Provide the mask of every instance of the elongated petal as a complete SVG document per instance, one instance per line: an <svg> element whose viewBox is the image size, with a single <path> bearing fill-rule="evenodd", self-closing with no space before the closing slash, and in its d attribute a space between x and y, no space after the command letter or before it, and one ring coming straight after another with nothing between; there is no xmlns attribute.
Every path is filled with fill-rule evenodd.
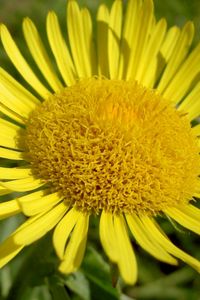
<svg viewBox="0 0 200 300"><path fill-rule="evenodd" d="M97 65L96 56L93 38L93 28L92 19L89 11L87 8L83 8L81 11L82 21L85 44L86 49L87 47L87 52L89 57L89 61L91 68L91 75L96 75L97 73Z"/></svg>
<svg viewBox="0 0 200 300"><path fill-rule="evenodd" d="M20 179L30 177L28 176L32 174L31 169L25 168L26 169L20 168L10 168L0 167L0 179Z"/></svg>
<svg viewBox="0 0 200 300"><path fill-rule="evenodd" d="M73 208L68 212L58 224L54 230L53 239L54 246L57 254L60 258L61 259L63 259L64 255L65 246L70 234L77 222L79 217L81 216L81 213L77 211L77 210Z"/></svg>
<svg viewBox="0 0 200 300"><path fill-rule="evenodd" d="M113 225L113 218L112 214L108 213L103 210L100 219L100 229L99 227L100 232L100 236L101 242L103 246L106 253L111 261L116 262L118 261L118 249L117 249L115 233Z"/></svg>
<svg viewBox="0 0 200 300"><path fill-rule="evenodd" d="M200 210L199 208L194 206L195 205L188 204L188 205L181 207L181 211L194 219L196 219L198 222L200 219Z"/></svg>
<svg viewBox="0 0 200 300"><path fill-rule="evenodd" d="M137 278L137 264L135 256L131 245L125 225L124 219L123 216L115 215L114 216L114 227L117 244L119 257L118 262L119 269L123 279L129 284L133 284L136 282Z"/></svg>
<svg viewBox="0 0 200 300"><path fill-rule="evenodd" d="M150 238L151 238L153 242L154 240L160 244L166 251L190 265L199 272L200 272L200 261L197 260L174 245L162 232L157 223L156 223L151 219L148 217L142 217L141 219Z"/></svg>
<svg viewBox="0 0 200 300"><path fill-rule="evenodd" d="M196 118L200 115L200 106L199 101L200 87L200 83L198 83L193 89L186 97L183 102L182 102L178 108L179 110L183 110L187 112L189 120L191 121Z"/></svg>
<svg viewBox="0 0 200 300"><path fill-rule="evenodd" d="M17 201L15 200L11 200L4 202L0 203L0 219L6 218L14 215L20 212L20 207Z"/></svg>
<svg viewBox="0 0 200 300"><path fill-rule="evenodd" d="M122 23L122 1L120 0L115 0L113 3L110 14L109 21L108 42L108 50L109 64L109 68L110 78L113 79L119 78L118 77L119 62L120 48L121 33Z"/></svg>
<svg viewBox="0 0 200 300"><path fill-rule="evenodd" d="M24 130L17 126L1 118L0 119L0 145L4 147L10 147L8 148L18 149L22 148L19 144L18 139L19 141L19 137L24 131Z"/></svg>
<svg viewBox="0 0 200 300"><path fill-rule="evenodd" d="M192 231L198 234L200 234L200 220L197 220L197 218L193 218L192 216L187 214L188 213L181 210L183 209L179 208L174 208L168 208L164 210L165 213L176 221L183 226Z"/></svg>
<svg viewBox="0 0 200 300"><path fill-rule="evenodd" d="M34 178L29 176L28 178L21 179L9 181L7 182L0 182L0 185L4 187L13 191L21 192L30 191L38 188L45 184L46 183L41 182L41 180L40 179L36 179Z"/></svg>
<svg viewBox="0 0 200 300"><path fill-rule="evenodd" d="M25 18L23 24L23 30L27 45L38 67L49 84L55 92L59 91L62 87L62 85L60 81L56 75L55 70L54 70L49 57L46 51L36 27L32 21L28 18Z"/></svg>
<svg viewBox="0 0 200 300"><path fill-rule="evenodd" d="M11 236L5 240L0 246L0 268L1 268L5 265L19 253L24 247L23 245L17 245L15 244L13 236Z"/></svg>
<svg viewBox="0 0 200 300"><path fill-rule="evenodd" d="M38 94L44 99L45 99L49 96L49 92L39 80L25 60L14 41L5 25L1 25L1 39L6 52L13 64L19 72L23 77Z"/></svg>
<svg viewBox="0 0 200 300"><path fill-rule="evenodd" d="M0 185L0 196L8 194L12 192L11 190L5 188Z"/></svg>
<svg viewBox="0 0 200 300"><path fill-rule="evenodd" d="M126 73L129 62L130 55L134 56L135 50L136 50L137 40L137 36L139 31L138 20L139 15L141 7L141 1L129 0L127 3L126 14L125 12L124 22L121 40L120 58L119 65L119 70L118 77L119 79L123 79L126 75Z"/></svg>
<svg viewBox="0 0 200 300"><path fill-rule="evenodd" d="M66 248L63 260L59 266L59 270L64 273L70 273L76 271L79 267L82 261L83 256L85 251L86 242L88 227L89 215L86 215L82 213L79 217L77 223L74 228L72 232L71 236Z"/></svg>
<svg viewBox="0 0 200 300"><path fill-rule="evenodd" d="M150 240L146 231L140 219L135 215L126 215L126 220L127 218L128 225L133 235L137 241L140 246L145 250L151 254L151 255L160 260L167 263L176 265L177 263L176 259L175 259L166 252L155 240L154 243Z"/></svg>
<svg viewBox="0 0 200 300"><path fill-rule="evenodd" d="M88 53L88 45L86 45L85 40L85 35L82 17L82 15L78 5L76 1L72 0L68 0L67 13L67 26L70 45L72 54L74 61L79 77L87 77L92 75L91 63L90 58L90 53Z"/></svg>
<svg viewBox="0 0 200 300"><path fill-rule="evenodd" d="M162 94L166 99L170 99L173 103L178 103L184 97L191 85L193 81L198 74L199 73L200 55L200 43L191 53L189 56L181 66L176 74L173 78L170 83L166 89Z"/></svg>
<svg viewBox="0 0 200 300"><path fill-rule="evenodd" d="M18 203L19 201L22 210L24 214L28 216L32 216L36 214L40 213L45 210L47 210L51 208L57 204L61 201L62 201L63 196L62 198L58 193L51 193L47 195L40 195L36 197L26 197L18 198Z"/></svg>
<svg viewBox="0 0 200 300"><path fill-rule="evenodd" d="M160 48L166 32L167 26L166 20L165 19L161 19L156 25L152 33L144 53L143 59L138 68L137 73L135 78L145 86L147 87L152 86L155 84L155 80L156 76L155 72L157 72L157 71L154 67L156 64L158 57ZM152 71L155 70L154 72Z"/></svg>
<svg viewBox="0 0 200 300"><path fill-rule="evenodd" d="M142 61L143 56L152 27L153 19L153 4L152 0L145 0L142 5L141 9L138 13L138 25L137 23L138 28L137 32L133 46L131 45L131 52L127 70L126 79L134 79L136 73L139 66Z"/></svg>
<svg viewBox="0 0 200 300"><path fill-rule="evenodd" d="M97 43L98 63L98 74L101 75L108 77L109 72L108 61L108 55L107 51L108 47L108 32L109 24L108 26L109 20L109 12L107 6L103 4L101 4L98 9L97 16ZM104 41L103 43L101 42Z"/></svg>
<svg viewBox="0 0 200 300"><path fill-rule="evenodd" d="M26 120L26 118L20 115L13 110L15 109L9 109L7 106L0 102L0 112L4 115L10 118L10 119L15 121L22 125L25 124Z"/></svg>
<svg viewBox="0 0 200 300"><path fill-rule="evenodd" d="M65 41L62 35L60 27L57 16L54 12L49 12L48 16L47 17L47 32L49 43L51 47L53 53L59 70L67 86L68 85L72 85L75 81L76 73L74 65L72 61L72 59Z"/></svg>
<svg viewBox="0 0 200 300"><path fill-rule="evenodd" d="M194 34L194 27L192 22L191 22L186 23L186 24L181 32L180 36L172 55L170 60L167 65L162 77L157 88L160 93L162 93L172 78L173 80L174 75L181 63L185 58L188 52L192 42Z"/></svg>
<svg viewBox="0 0 200 300"><path fill-rule="evenodd" d="M3 158L9 159L12 160L24 160L24 156L23 152L16 151L9 149L7 149L0 147L0 157Z"/></svg>
<svg viewBox="0 0 200 300"><path fill-rule="evenodd" d="M65 213L67 209L66 205L63 203L61 203L54 208L52 209L48 212L43 214L33 222L27 225L25 223L25 226L17 231L14 236L14 240L16 244L21 245L27 245L32 243L36 240L40 238L53 228L59 221Z"/></svg>

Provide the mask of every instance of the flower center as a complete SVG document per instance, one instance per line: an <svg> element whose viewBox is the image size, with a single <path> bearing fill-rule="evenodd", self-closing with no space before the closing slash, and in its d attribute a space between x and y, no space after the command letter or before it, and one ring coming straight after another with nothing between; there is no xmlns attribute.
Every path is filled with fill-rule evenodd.
<svg viewBox="0 0 200 300"><path fill-rule="evenodd" d="M81 210L97 214L102 209L112 212L147 214L156 214L168 207L185 204L191 199L198 186L198 177L200 170L199 149L197 145L197 140L192 131L186 115L177 111L173 106L154 91L145 88L133 81L111 80L95 78L78 81L75 85L64 89L59 93L53 95L32 113L27 124L26 147L34 174L41 178L62 194L67 202Z"/></svg>

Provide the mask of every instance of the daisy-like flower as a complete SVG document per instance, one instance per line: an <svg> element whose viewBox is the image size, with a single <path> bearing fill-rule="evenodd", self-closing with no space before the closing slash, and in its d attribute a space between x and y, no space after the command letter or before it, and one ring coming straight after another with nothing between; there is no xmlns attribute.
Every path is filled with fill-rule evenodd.
<svg viewBox="0 0 200 300"><path fill-rule="evenodd" d="M4 49L13 64L30 89L23 86L4 70L0 68L0 109L2 113L0 123L0 155L14 167L0 167L0 194L18 195L15 199L2 202L0 206L0 214L2 218L22 213L29 218L0 245L0 267L4 266L26 246L37 240L53 229L53 244L60 261L59 270L64 273L74 272L80 266L85 251L90 215L96 215L99 219L99 229L101 243L110 260L116 264L125 283L132 284L137 280L137 266L133 248L130 241L131 235L140 246L160 261L176 265L179 258L200 272L200 262L174 245L163 232L156 221L156 216L163 215L174 220L195 233L200 234L200 212L193 202L200 194L200 167L199 146L200 126L194 121L200 114L200 83L199 79L200 63L200 44L189 53L194 31L193 23L189 22L181 29L175 26L167 29L166 19L155 20L152 0L128 0L126 7L121 0L115 0L110 10L103 3L98 9L94 33L90 12L85 8L80 8L75 0L69 0L67 4L67 22L68 42L61 32L58 19L54 12L50 12L47 17L47 34L49 45L55 60L51 59L33 22L27 17L23 23L23 32L27 46L43 78L42 82L25 59L5 26L1 24L1 38Z"/></svg>

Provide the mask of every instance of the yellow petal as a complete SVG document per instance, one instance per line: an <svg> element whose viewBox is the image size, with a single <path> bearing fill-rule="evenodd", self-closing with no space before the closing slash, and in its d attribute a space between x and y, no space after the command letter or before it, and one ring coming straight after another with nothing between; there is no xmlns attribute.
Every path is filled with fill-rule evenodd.
<svg viewBox="0 0 200 300"><path fill-rule="evenodd" d="M152 88L154 87L161 75L165 67L168 63L173 54L176 44L180 36L180 30L177 26L173 26L168 30L166 35L165 36L156 59L152 64L151 68L153 77L150 79L146 80L144 84L149 87Z"/></svg>
<svg viewBox="0 0 200 300"><path fill-rule="evenodd" d="M118 261L118 250L116 244L116 240L115 233L113 225L113 216L111 213L105 212L103 209L100 219L99 229L100 231L100 236L101 242L106 253L111 261L116 262Z"/></svg>
<svg viewBox="0 0 200 300"><path fill-rule="evenodd" d="M91 70L91 75L96 75L97 73L97 65L96 56L93 39L93 34L92 21L90 13L88 9L87 8L83 8L81 11L82 21L84 37L86 50L88 54L89 58L89 62Z"/></svg>
<svg viewBox="0 0 200 300"><path fill-rule="evenodd" d="M0 145L4 147L7 147L15 149L19 149L21 148L18 141L19 137L19 135L23 133L24 131L24 130L17 126L1 118L0 119Z"/></svg>
<svg viewBox="0 0 200 300"><path fill-rule="evenodd" d="M107 6L103 4L101 4L98 9L97 16L97 43L98 63L98 74L106 76L108 79L109 74L108 63L108 56L107 52L108 48L108 28L109 16L109 12Z"/></svg>
<svg viewBox="0 0 200 300"><path fill-rule="evenodd" d="M22 116L21 116L14 111L15 110L10 109L6 106L0 102L0 112L11 119L19 123L20 124L24 124L26 123L26 119Z"/></svg>
<svg viewBox="0 0 200 300"><path fill-rule="evenodd" d="M181 207L181 211L194 219L196 219L198 222L200 219L200 210L199 208L194 206L195 205L188 204L188 205Z"/></svg>
<svg viewBox="0 0 200 300"><path fill-rule="evenodd" d="M199 101L200 87L200 83L198 83L193 89L186 97L183 102L179 105L178 109L181 110L183 110L187 112L189 120L191 121L196 118L200 115L200 106ZM195 127L197 127L196 125Z"/></svg>
<svg viewBox="0 0 200 300"><path fill-rule="evenodd" d="M142 61L144 52L152 29L153 19L153 4L152 0L144 0L144 1L140 10L138 13L138 25L137 23L138 28L134 43L131 46L131 50L130 57L127 70L126 79L134 79L136 73L139 66Z"/></svg>
<svg viewBox="0 0 200 300"><path fill-rule="evenodd" d="M36 214L40 213L45 210L47 210L51 208L57 204L61 201L63 197L62 197L57 193L51 193L47 195L36 195L35 197L31 196L31 198L26 196L22 197L17 199L20 204L22 210L24 214L28 216L32 216Z"/></svg>
<svg viewBox="0 0 200 300"><path fill-rule="evenodd" d="M127 3L126 14L125 12L124 22L121 40L120 60L119 65L119 72L118 77L119 79L123 79L126 75L126 71L129 63L129 59L130 55L134 55L136 49L137 43L137 38L139 26L138 27L138 22L139 14L141 7L141 2L140 0L134 1L136 0L129 0ZM102 41L101 44L103 44Z"/></svg>
<svg viewBox="0 0 200 300"><path fill-rule="evenodd" d="M182 260L188 264L189 265L190 265L199 272L200 272L200 261L197 260L174 245L163 233L161 229L159 227L157 223L148 217L141 217L141 219L149 236L150 239L154 240L159 243L161 247L162 247L169 253Z"/></svg>
<svg viewBox="0 0 200 300"><path fill-rule="evenodd" d="M137 71L136 76L135 78L144 85L144 86L149 87L153 86L155 83L157 68L154 68L158 59L160 47L165 35L167 27L167 24L165 19L161 19L156 25L154 29L153 28L152 33L146 48L144 52L143 59L140 64Z"/></svg>
<svg viewBox="0 0 200 300"><path fill-rule="evenodd" d="M20 212L20 207L17 201L15 200L11 200L4 202L0 203L0 219L6 218L14 215Z"/></svg>
<svg viewBox="0 0 200 300"><path fill-rule="evenodd" d="M9 149L7 149L0 147L0 157L3 158L9 159L12 160L24 160L24 156L23 152L16 151Z"/></svg>
<svg viewBox="0 0 200 300"><path fill-rule="evenodd" d="M126 214L126 218L128 223L128 225L133 235L140 246L145 250L151 254L151 255L160 260L167 263L176 265L177 263L176 259L175 259L164 250L155 240L154 243L150 240L146 231L142 223L139 218L135 215L130 215Z"/></svg>
<svg viewBox="0 0 200 300"><path fill-rule="evenodd" d="M187 212L182 211L181 207L180 209L174 207L172 208L168 208L164 210L164 213L168 215L168 216L172 218L184 227L185 227L198 234L200 234L200 220L198 220L187 214Z"/></svg>
<svg viewBox="0 0 200 300"><path fill-rule="evenodd" d="M40 36L36 27L32 21L28 18L25 18L23 24L23 30L27 45L38 67L45 78L51 87L55 92L57 92L63 87L54 70L50 59L47 53L43 44Z"/></svg>
<svg viewBox="0 0 200 300"><path fill-rule="evenodd" d="M115 214L113 218L114 220L114 227L117 244L119 256L118 260L118 264L120 272L121 275L125 282L129 284L133 284L136 282L137 278L137 264L135 256L131 245L125 225L124 219L123 216L116 215Z"/></svg>
<svg viewBox="0 0 200 300"><path fill-rule="evenodd" d="M195 125L197 126L192 127L192 131L195 136L199 137L200 135L200 124Z"/></svg>
<svg viewBox="0 0 200 300"><path fill-rule="evenodd" d="M162 94L166 99L171 99L173 103L178 103L185 95L193 82L193 81L198 74L199 73L200 55L200 43L191 53L181 66L178 71L175 75L166 89Z"/></svg>
<svg viewBox="0 0 200 300"><path fill-rule="evenodd" d="M0 145L4 147L8 147L16 149L20 149L19 143L18 141L20 133L21 135L24 131L24 130L17 126L1 118L0 119Z"/></svg>
<svg viewBox="0 0 200 300"><path fill-rule="evenodd" d="M38 188L45 184L39 180L29 176L28 178L21 179L5 182L0 182L0 184L1 186L11 190L14 191L21 192L30 191Z"/></svg>
<svg viewBox="0 0 200 300"><path fill-rule="evenodd" d="M64 258L59 267L59 270L65 274L70 273L76 271L79 267L82 261L85 250L86 242L88 227L89 215L83 214L82 212L79 217L77 222L73 230L65 251Z"/></svg>
<svg viewBox="0 0 200 300"><path fill-rule="evenodd" d="M79 77L90 77L92 74L90 55L87 50L88 50L88 45L85 44L85 40L83 22L81 12L78 5L76 1L72 0L68 0L67 11L67 26L68 32L69 42L71 49L72 54L74 61Z"/></svg>
<svg viewBox="0 0 200 300"><path fill-rule="evenodd" d="M54 231L53 238L54 247L56 251L56 252L60 259L63 259L64 255L65 246L70 234L77 222L79 217L81 216L81 213L76 210L77 209L72 208L63 218L58 224L55 229Z"/></svg>
<svg viewBox="0 0 200 300"><path fill-rule="evenodd" d="M23 77L30 85L43 99L47 99L49 97L50 93L39 80L25 60L11 36L8 30L5 25L1 25L1 38L4 48L6 52L13 64L19 72Z"/></svg>
<svg viewBox="0 0 200 300"><path fill-rule="evenodd" d="M1 268L5 265L12 259L22 250L24 246L23 245L21 246L15 244L13 236L11 236L5 240L0 246L0 268Z"/></svg>
<svg viewBox="0 0 200 300"><path fill-rule="evenodd" d="M60 27L57 16L54 12L49 12L48 16L47 17L47 33L49 42L57 64L59 70L67 86L74 84L72 83L75 83L75 77L76 77L75 73L75 68L70 54L65 41L63 37L61 32Z"/></svg>
<svg viewBox="0 0 200 300"><path fill-rule="evenodd" d="M120 46L121 35L122 21L122 8L123 8L121 0L115 0L113 3L110 14L109 21L108 42L108 48L109 66L109 70L110 78L113 79L117 79L118 77L119 64Z"/></svg>
<svg viewBox="0 0 200 300"><path fill-rule="evenodd" d="M0 167L0 179L20 179L30 177L28 176L32 174L31 169L25 168L26 169L20 168L10 168Z"/></svg>
<svg viewBox="0 0 200 300"><path fill-rule="evenodd" d="M188 22L184 27L176 44L176 46L170 59L163 74L161 79L157 88L160 93L163 93L164 90L168 84L174 77L174 75L181 63L185 58L188 52L192 42L194 34L194 27L192 22Z"/></svg>
<svg viewBox="0 0 200 300"><path fill-rule="evenodd" d="M36 106L41 104L41 102L31 93L26 89L16 80L7 72L2 68L0 68L0 79L1 89L3 89L4 90L0 92L9 98L14 99L12 100L18 104L17 106L20 106L24 108L24 110L28 110L30 111L36 108Z"/></svg>
<svg viewBox="0 0 200 300"><path fill-rule="evenodd" d="M11 190L5 188L0 185L0 196L8 194L12 192L13 191L9 191Z"/></svg>
<svg viewBox="0 0 200 300"><path fill-rule="evenodd" d="M27 245L32 243L43 236L44 235L54 227L59 221L65 213L67 209L66 205L63 203L61 203L46 213L43 214L38 218L34 221L26 225L26 221L24 224L26 226L24 226L15 233L14 238L15 243L19 245Z"/></svg>

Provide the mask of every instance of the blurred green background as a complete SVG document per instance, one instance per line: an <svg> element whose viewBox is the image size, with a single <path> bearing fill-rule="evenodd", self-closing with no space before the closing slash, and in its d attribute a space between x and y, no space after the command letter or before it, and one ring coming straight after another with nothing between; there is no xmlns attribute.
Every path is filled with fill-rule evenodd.
<svg viewBox="0 0 200 300"><path fill-rule="evenodd" d="M117 276L116 267L109 264L99 242L98 231L98 220L94 218L91 223L91 227L87 252L81 270L75 274L65 277L60 275L56 270L58 262L52 247L51 240L51 233L46 237L38 242L27 248L10 263L0 271L0 300L65 300L69 299L78 300L111 300L118 299L122 300L139 299L153 299L192 300L200 300L200 278L199 274L181 262L178 267L173 267L158 262L146 253L133 241L133 245L137 254L139 273L139 279L137 284L133 287L125 286L120 280L115 288L111 285ZM46 43L45 26L45 16L49 10L55 10L59 16L62 27L65 28L65 0L51 0L47 1L39 0L0 0L0 22L6 23L20 47L26 52L23 36L21 29L21 23L24 16L29 16L35 21ZM194 46L200 39L200 0L155 0L155 11L157 18L166 17L170 26L175 24L181 26L188 20L194 20L196 31L194 42ZM181 228L176 228L169 221L161 219L162 226L173 241L180 247L194 256L200 259L199 237ZM23 219L22 215L17 218L13 217L8 220L1 221L0 230L0 239L3 240ZM104 2L111 6L112 1L79 0L79 4L89 6L94 16L99 3ZM0 65L11 70L13 74L17 76L14 69L9 62L1 46L0 49Z"/></svg>

